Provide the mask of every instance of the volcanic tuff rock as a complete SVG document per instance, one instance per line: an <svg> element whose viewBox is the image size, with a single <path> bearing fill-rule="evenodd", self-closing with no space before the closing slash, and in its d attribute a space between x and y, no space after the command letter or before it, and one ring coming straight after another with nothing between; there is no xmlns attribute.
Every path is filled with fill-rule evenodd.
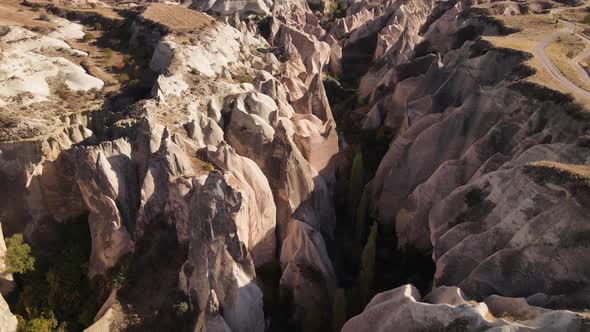
<svg viewBox="0 0 590 332"><path fill-rule="evenodd" d="M189 6L150 4L129 26L132 41L151 50L150 69L157 74L148 97L130 106L104 105L89 91L102 88L102 83L69 60L87 56L62 40L81 37L82 26L57 19L57 30L45 36L16 26L0 29L4 76L0 72L1 104L11 112L1 114L0 147L0 190L15 193L0 202L0 212L6 233L24 232L28 241L41 248L57 224L87 214L92 244L88 275L101 279L129 257L154 259L142 249L162 250L162 245L174 244L169 263L161 261L138 274L155 289L163 288L162 294L180 293L194 316L192 331L264 331L266 327L262 290L269 286L255 273L276 265L280 279L277 285L293 304L285 317L302 324L304 330L325 330L339 282L325 243L337 234L333 202L339 148L336 124L322 78L326 70L348 82L358 82L357 103L365 133L390 133L392 141L367 189L377 222L395 226L398 247L429 255L435 260L434 290L422 300L416 288L407 285L376 295L362 313L345 324L343 331L404 330L453 328L492 330L585 330L588 320L571 311L554 309L582 309L590 301L587 244L589 206L590 152L581 137L590 127L563 109L566 98L543 98L537 87L520 82L527 54L494 47L483 40L463 41L459 30L477 23L459 15L470 1L438 2L429 0L347 1L348 10L326 30L314 9L328 16L335 7L331 1L277 0L194 0ZM113 291L87 331L119 331L133 326L143 304L162 300L124 296L134 283ZM0 305L1 325L16 329L16 320L2 299ZM501 30L494 26L475 30L496 34ZM23 105L31 108L29 115L14 111ZM65 111L67 102L86 106Z"/></svg>
<svg viewBox="0 0 590 332"><path fill-rule="evenodd" d="M6 331L7 332L13 332L17 331L17 318L11 313L7 303L0 294L0 325L2 332Z"/></svg>
<svg viewBox="0 0 590 332"><path fill-rule="evenodd" d="M488 331L581 331L590 327L590 322L580 315L570 311L552 311L530 306L520 299L496 297L491 297L482 302L468 301L462 291L455 287L441 287L435 289L423 299L417 289L410 285L405 285L398 288L378 294L371 301L362 313L348 321L343 327L342 332L355 331L385 331L389 330L404 331L416 331L420 330L433 331L437 330ZM512 312L514 316L508 316L496 318L495 315L506 315Z"/></svg>
<svg viewBox="0 0 590 332"><path fill-rule="evenodd" d="M586 128L583 122L572 121L571 116L559 110L563 106L551 101L537 102L506 88L505 75L518 64L518 55L504 56L500 50L490 49L481 56L467 58L470 46L468 42L463 48L447 53L441 65L433 65L422 75L399 82L394 94L383 97L398 106L396 113L389 112L384 115L384 125L395 128L399 134L381 163L371 187L380 220L395 223L400 246L417 248L426 251L433 247L437 268L435 283L439 285L460 285L471 296L482 297L495 292L509 296L531 296L537 289L552 294L574 292L564 285L575 279L579 287L586 287L588 281L556 271L546 274L538 272L539 283L532 284L527 276L524 283L516 285L514 276L525 266L549 266L543 260L542 250L561 250L576 266L585 245L570 241L587 231L584 222L574 222L588 213L586 203L575 203L567 209L572 195L563 195L562 184L544 186L524 171L532 161L549 160L577 164L588 164L588 150L575 144ZM489 71L488 61L505 63L502 71ZM500 270L490 269L494 261L496 267L501 266L514 277L507 281ZM569 226L562 228L553 220L558 214ZM567 237L559 237L560 232L569 232ZM565 242L547 240L562 238ZM476 197L472 204L469 195Z"/></svg>
<svg viewBox="0 0 590 332"><path fill-rule="evenodd" d="M264 314L262 310L262 292L253 282L254 274L254 265L245 245L236 233L239 234L236 217L243 203L241 195L227 184L221 173L214 171L207 178L201 188L196 189L190 202L190 238L188 258L180 273L180 286L190 297L192 304L210 315L214 305L208 302L217 302L222 311L223 319L232 331L264 331ZM210 318L205 315L200 317L197 325L207 325L201 320Z"/></svg>
<svg viewBox="0 0 590 332"><path fill-rule="evenodd" d="M334 210L330 202L333 179L332 158L338 151L334 122L321 79L321 72L330 62L330 46L305 29L323 37L327 35L309 13L308 5L301 1L290 19L303 25L290 25L280 22L272 47L288 49L290 56L279 61L268 43L245 28L240 30L202 14L175 6L175 11L186 10L202 27L187 44L173 29L155 45L150 67L159 74L155 81L151 97L126 109L101 113L100 132L93 132L95 117L66 118L65 129L39 140L3 143L2 171L15 174L22 212L9 216L13 231L23 227L18 220L33 215L27 234L32 239L38 237L35 224L60 221L88 212L92 244L88 275L103 275L127 254L161 221L172 226L179 244L189 248L185 264L177 273L180 287L188 296L191 307L199 313L197 328L209 329L220 326L236 331L263 331L265 326L260 288L254 283L254 267L273 262L281 251L285 277L281 283L296 294L294 301L306 312L329 313L330 290L319 303L311 290L335 289L336 280L321 234L331 235L335 226ZM88 330L122 329L129 318L115 294L99 313L96 324ZM158 8L135 23L133 39L148 30L144 26L163 12L160 3ZM221 6L229 10L249 10L251 4L237 2ZM309 278L309 270L323 271L324 278ZM9 151L21 150L16 160L6 157ZM268 9L288 11L283 7L269 4ZM299 288L304 279L310 290ZM299 50L292 45L307 45Z"/></svg>
<svg viewBox="0 0 590 332"><path fill-rule="evenodd" d="M465 4L446 5L412 1L387 7L375 6L370 12L358 5L350 6L346 17L339 20L333 31L340 34L345 27L355 25L343 49L344 72L347 63L356 64L360 58L377 57L377 61L370 68L350 68L365 73L360 82L358 97L366 111L363 129L388 132L394 137L368 188L376 217L381 224L394 224L399 250L415 249L425 254L431 253L436 264L435 286L458 286L471 298L482 300L494 294L510 297L525 297L527 302L544 307L580 309L588 302L589 277L582 270L587 264L587 245L583 239L588 230L588 148L583 138L588 129L587 122L576 116L577 107L569 103L567 97L542 97L543 89L532 84L514 83L527 72L523 64L531 55L496 47L482 40L458 42L458 30L475 24L484 33L499 34L498 25L486 25L458 15ZM383 318L374 324L388 324L387 312L382 305L368 306L366 315L370 320L352 319L350 330L370 325L377 313L383 311ZM395 27L402 26L395 38L395 44L386 46L387 51L381 53L377 42L391 18L396 18ZM469 326L489 326L480 317ZM548 321L544 318L531 323L538 328ZM439 315L428 311L424 321ZM373 300L381 302L383 294ZM362 18L364 24L353 23ZM415 45L422 40L421 47Z"/></svg>

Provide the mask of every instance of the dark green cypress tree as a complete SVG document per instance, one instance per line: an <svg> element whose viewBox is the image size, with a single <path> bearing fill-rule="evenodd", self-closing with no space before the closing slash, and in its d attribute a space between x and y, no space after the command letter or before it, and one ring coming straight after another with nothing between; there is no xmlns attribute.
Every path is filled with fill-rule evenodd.
<svg viewBox="0 0 590 332"><path fill-rule="evenodd" d="M347 300L345 290L342 288L338 288L335 293L332 310L332 324L334 332L339 332L347 319Z"/></svg>
<svg viewBox="0 0 590 332"><path fill-rule="evenodd" d="M367 242L363 250L361 258L361 269L359 279L360 286L363 303L367 303L371 294L372 285L374 278L375 271L376 251L376 242L377 238L378 226L376 222L371 226L370 233L368 237Z"/></svg>
<svg viewBox="0 0 590 332"><path fill-rule="evenodd" d="M349 217L352 225L355 219L357 207L359 204L363 192L364 182L364 162L362 152L359 148L353 160L350 176L348 192L348 197Z"/></svg>

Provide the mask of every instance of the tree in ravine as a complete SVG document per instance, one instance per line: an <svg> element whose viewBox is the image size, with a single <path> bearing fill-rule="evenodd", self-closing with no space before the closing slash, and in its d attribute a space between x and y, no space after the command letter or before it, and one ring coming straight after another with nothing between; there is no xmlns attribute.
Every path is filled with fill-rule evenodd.
<svg viewBox="0 0 590 332"><path fill-rule="evenodd" d="M31 247L26 243L24 241L22 234L15 234L5 240L7 249L4 259L7 272L12 273L24 273L35 270L34 269L35 258L31 254Z"/></svg>
<svg viewBox="0 0 590 332"><path fill-rule="evenodd" d="M357 240L360 244L366 233L365 232L368 217L369 205L369 196L368 191L364 190L362 195L356 211L356 219L355 232L357 236Z"/></svg>
<svg viewBox="0 0 590 332"><path fill-rule="evenodd" d="M361 261L361 269L359 279L360 286L361 292L362 302L366 304L369 298L371 290L375 272L376 246L378 227L376 221L371 227L367 242L362 252Z"/></svg>
<svg viewBox="0 0 590 332"><path fill-rule="evenodd" d="M363 155L361 151L357 151L357 152L353 160L349 182L348 195L348 205L349 211L350 221L353 225L356 218L356 211L360 201L363 193L364 181L365 174L364 173L364 166Z"/></svg>
<svg viewBox="0 0 590 332"><path fill-rule="evenodd" d="M343 288L338 288L335 293L332 310L332 319L333 331L336 332L340 331L347 319L347 302L346 293Z"/></svg>

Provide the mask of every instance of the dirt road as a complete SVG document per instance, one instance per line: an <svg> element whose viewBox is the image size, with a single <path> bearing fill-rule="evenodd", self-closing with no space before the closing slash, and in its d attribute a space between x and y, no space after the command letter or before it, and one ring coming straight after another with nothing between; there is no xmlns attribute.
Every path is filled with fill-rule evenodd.
<svg viewBox="0 0 590 332"><path fill-rule="evenodd" d="M550 74L566 89L570 91L574 94L576 94L586 98L590 98L590 92L580 87L563 75L551 60L545 51L545 47L555 40L561 35L566 34L571 34L575 32L575 25L571 22L560 19L559 21L564 24L564 27L555 31L543 39L534 47L533 52L534 56L538 59L541 65L545 67ZM579 64L576 60L574 67L581 80L588 82L590 85L590 78L584 69ZM583 55L590 51L590 42L587 38L581 37L586 46L585 50L580 54Z"/></svg>
<svg viewBox="0 0 590 332"><path fill-rule="evenodd" d="M569 21L558 18L558 19L564 26L564 27L555 31L542 40L534 47L533 52L534 56L538 59L541 65L545 67L550 74L567 90L584 98L590 98L590 92L580 87L563 75L551 60L545 51L545 47L555 40L561 35L566 34L574 34L580 38L585 45L585 49L577 56L569 61L570 65L574 68L581 81L586 81L590 86L590 77L584 68L580 65L580 61L590 56L590 39L584 35L575 32L575 24ZM564 10L573 8L558 8L551 10L551 15L557 15Z"/></svg>

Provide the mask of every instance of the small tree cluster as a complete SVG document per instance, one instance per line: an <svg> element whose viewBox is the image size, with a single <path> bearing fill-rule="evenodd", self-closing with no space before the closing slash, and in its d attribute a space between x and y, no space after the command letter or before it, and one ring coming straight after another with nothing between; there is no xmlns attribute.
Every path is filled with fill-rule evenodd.
<svg viewBox="0 0 590 332"><path fill-rule="evenodd" d="M29 320L25 320L22 316L17 316L18 319L17 332L64 332L68 329L65 323L59 324L52 312L50 312Z"/></svg>
<svg viewBox="0 0 590 332"><path fill-rule="evenodd" d="M6 244L7 250L4 258L7 272L12 273L25 273L29 271L33 271L34 269L35 258L31 254L31 248L28 244L24 243L23 236L22 234L14 234L14 235L6 239Z"/></svg>
<svg viewBox="0 0 590 332"><path fill-rule="evenodd" d="M174 305L174 310L177 317L181 317L185 315L189 310L189 305L187 302L183 301L179 303Z"/></svg>
<svg viewBox="0 0 590 332"><path fill-rule="evenodd" d="M88 42L96 38L94 34L90 33L85 33L83 37L83 40L87 42Z"/></svg>

